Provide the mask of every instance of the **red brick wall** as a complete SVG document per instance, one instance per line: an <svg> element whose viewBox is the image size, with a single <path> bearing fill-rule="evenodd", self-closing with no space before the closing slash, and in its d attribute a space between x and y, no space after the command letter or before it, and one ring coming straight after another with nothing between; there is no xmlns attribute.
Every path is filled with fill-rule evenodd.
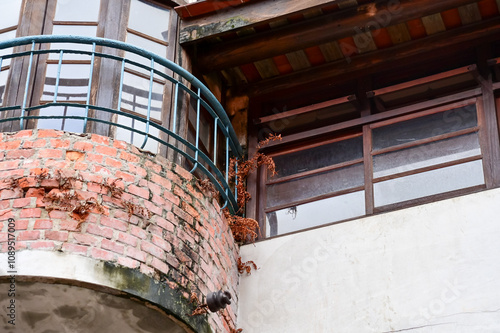
<svg viewBox="0 0 500 333"><path fill-rule="evenodd" d="M11 134L0 134L0 239L2 252L7 252L7 220L12 217L16 221L17 251L35 250L60 251L107 261L131 268L166 282L170 288L179 288L187 299L191 290L200 295L223 288L233 294L233 304L229 310L231 318L235 321L237 276L236 261L238 250L216 202L206 197L191 174L182 168L159 157L152 157L123 142L96 135L80 136L52 130L26 130ZM88 216L75 216L70 212L79 204L84 205L86 199L88 203L99 203L101 207L89 205L91 212ZM226 323L214 313L210 319L215 332L227 331ZM76 194L79 198L71 200L60 199L63 194ZM119 192L112 194L111 187Z"/></svg>

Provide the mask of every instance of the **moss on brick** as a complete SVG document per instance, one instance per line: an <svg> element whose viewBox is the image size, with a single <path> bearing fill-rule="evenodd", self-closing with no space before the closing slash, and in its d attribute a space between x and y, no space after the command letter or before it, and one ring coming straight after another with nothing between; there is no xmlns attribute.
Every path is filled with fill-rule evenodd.
<svg viewBox="0 0 500 333"><path fill-rule="evenodd" d="M151 302L161 307L167 313L175 317L183 322L196 332L201 333L209 333L213 332L209 324L206 316L189 316L195 307L189 300L184 297L182 293L178 290L170 288L167 284L158 281L136 270L124 267L107 262L103 262L103 272L115 285L114 287L129 294L140 298L143 300Z"/></svg>

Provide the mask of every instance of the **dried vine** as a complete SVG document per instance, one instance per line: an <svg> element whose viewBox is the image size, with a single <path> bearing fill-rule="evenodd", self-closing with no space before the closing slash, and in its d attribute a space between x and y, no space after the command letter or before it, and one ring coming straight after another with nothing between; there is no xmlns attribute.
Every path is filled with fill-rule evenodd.
<svg viewBox="0 0 500 333"><path fill-rule="evenodd" d="M122 180L122 178L117 178L110 183L108 184L103 184L105 183L100 184L100 186L108 191L111 195L111 197L120 199L124 191L123 189L117 186L117 182Z"/></svg>
<svg viewBox="0 0 500 333"><path fill-rule="evenodd" d="M238 257L237 261L238 271L241 275L242 274L245 272L249 275L251 274L251 271L252 269L257 270L258 268L254 261L250 261L242 262L241 257Z"/></svg>
<svg viewBox="0 0 500 333"><path fill-rule="evenodd" d="M271 176L276 175L275 164L272 158L258 151L252 157L245 161L238 161L238 169L236 165L237 160L233 158L230 162L229 175L231 179L237 179L236 189L238 200L238 214L243 214L245 209L246 203L252 198L246 187L246 181L249 175L260 167L265 165ZM235 240L239 243L250 243L255 241L259 235L260 230L258 222L253 219L231 214L225 208L224 213L233 234ZM262 148L266 145L273 141L281 140L281 135L271 135L266 139L261 141L257 146L258 150Z"/></svg>
<svg viewBox="0 0 500 333"><path fill-rule="evenodd" d="M216 197L218 195L218 191L217 190L213 184L208 178L203 178L205 179L198 180L198 184L201 190L207 197L212 198Z"/></svg>
<svg viewBox="0 0 500 333"><path fill-rule="evenodd" d="M190 302L195 305L196 305L196 308L187 316L194 316L204 314L208 312L208 305L205 303L200 302L196 293L195 292L191 292L190 298Z"/></svg>
<svg viewBox="0 0 500 333"><path fill-rule="evenodd" d="M239 333L243 331L243 329L237 329L231 326L231 320L228 315L224 312L226 310L222 309L219 311L218 311L219 313L224 319L228 325L229 327L229 333Z"/></svg>
<svg viewBox="0 0 500 333"><path fill-rule="evenodd" d="M48 169L39 169L35 174L30 177L16 177L3 180L3 183L11 188L21 188L25 191L29 188L37 187L51 190L44 194L42 199L48 212L55 210L66 211L70 217L78 221L77 230L81 225L93 211L101 214L105 214L105 208L95 197L85 198L75 190L77 182L83 182L84 180L80 175L76 176L68 176L64 175L64 170L56 170L53 175L49 173ZM124 191L117 183L122 178L118 178L108 183L96 183L114 198L121 200L121 204L126 208L130 218L133 214L144 218L147 222L143 223L144 230L148 225L153 213L146 208L125 200L121 198ZM43 181L53 181L46 184Z"/></svg>

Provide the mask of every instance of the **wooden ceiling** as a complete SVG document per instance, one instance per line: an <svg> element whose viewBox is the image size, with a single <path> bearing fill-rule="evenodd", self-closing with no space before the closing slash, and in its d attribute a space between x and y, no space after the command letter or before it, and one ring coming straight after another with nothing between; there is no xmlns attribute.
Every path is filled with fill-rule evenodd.
<svg viewBox="0 0 500 333"><path fill-rule="evenodd" d="M361 0L327 1L316 0L319 5L295 11L284 11L283 15L271 15L259 18L258 10L249 10L247 14L252 20L245 19L237 28L219 28L212 31L201 26L196 39L196 27L200 27L198 18L185 19L181 26L181 43L194 53L195 65L202 73L219 72L229 86L253 87L261 92L270 91L293 80L299 80L303 83L346 73L411 55L416 56L423 52L432 52L433 48L444 48L485 39L500 40L500 0L440 0L365 1ZM266 1L254 1L254 8L265 8ZM218 14L220 19L231 17L231 10ZM291 0L276 0L275 2L291 3ZM248 4L240 6L239 11L243 12ZM217 20L217 14L213 14L209 20Z"/></svg>

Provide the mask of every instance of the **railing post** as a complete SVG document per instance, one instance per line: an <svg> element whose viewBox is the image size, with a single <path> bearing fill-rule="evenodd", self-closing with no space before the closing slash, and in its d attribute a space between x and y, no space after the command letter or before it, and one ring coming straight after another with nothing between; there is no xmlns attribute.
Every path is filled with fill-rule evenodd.
<svg viewBox="0 0 500 333"><path fill-rule="evenodd" d="M237 204L238 204L238 161L236 158L235 163L235 182L234 197ZM238 209L238 207L235 208Z"/></svg>
<svg viewBox="0 0 500 333"><path fill-rule="evenodd" d="M87 124L88 119L89 107L91 92L92 81L94 64L95 58L95 54L96 44L94 41L92 51L90 68L89 79L87 94L86 104L85 111L85 117L83 126L83 130L84 134L86 132Z"/></svg>
<svg viewBox="0 0 500 333"><path fill-rule="evenodd" d="M29 63L27 76L26 81L24 94L23 98L23 102L20 119L20 130L24 130L24 117L27 103L28 93L31 76L33 58L33 54L35 47L35 40L32 40L32 45L30 53Z"/></svg>
<svg viewBox="0 0 500 333"><path fill-rule="evenodd" d="M54 95L53 102L56 103L57 99L58 92L59 86L61 69L62 65L63 53L65 51L61 50L60 53L59 57L57 73L56 77L56 81L54 91Z"/></svg>
<svg viewBox="0 0 500 333"><path fill-rule="evenodd" d="M229 138L230 137L226 136L226 157L225 178L226 186L227 186L225 190L226 198L228 197L229 193L229 167L230 163L229 154ZM222 209L224 209L226 208L228 204L228 200L226 199ZM226 124L225 130L226 128L226 133L228 133L228 127Z"/></svg>
<svg viewBox="0 0 500 333"><path fill-rule="evenodd" d="M192 173L196 170L198 166L199 146L199 137L200 121L201 101L200 103L201 95L201 90L202 89L198 88L197 97L197 116L196 120L195 149L196 147L195 154L195 162L194 166L190 172Z"/></svg>
<svg viewBox="0 0 500 333"><path fill-rule="evenodd" d="M173 123L172 130L174 134L177 132L177 115L178 101L179 83L176 79L175 84L174 95L173 114Z"/></svg>
<svg viewBox="0 0 500 333"><path fill-rule="evenodd" d="M120 111L121 109L122 96L123 86L124 77L125 65L125 59L122 59L121 70L119 88L119 94L118 99L117 110Z"/></svg>
<svg viewBox="0 0 500 333"><path fill-rule="evenodd" d="M147 111L146 128L144 140L142 146L141 144L141 148L142 150L145 146L147 142L149 134L150 118L151 106L152 98L152 94L154 79L154 60L152 57L151 59L150 80L149 85L148 100Z"/></svg>
<svg viewBox="0 0 500 333"><path fill-rule="evenodd" d="M217 165L217 136L218 130L217 132L218 126L218 122L219 118L214 118L214 155L213 160L215 165Z"/></svg>

